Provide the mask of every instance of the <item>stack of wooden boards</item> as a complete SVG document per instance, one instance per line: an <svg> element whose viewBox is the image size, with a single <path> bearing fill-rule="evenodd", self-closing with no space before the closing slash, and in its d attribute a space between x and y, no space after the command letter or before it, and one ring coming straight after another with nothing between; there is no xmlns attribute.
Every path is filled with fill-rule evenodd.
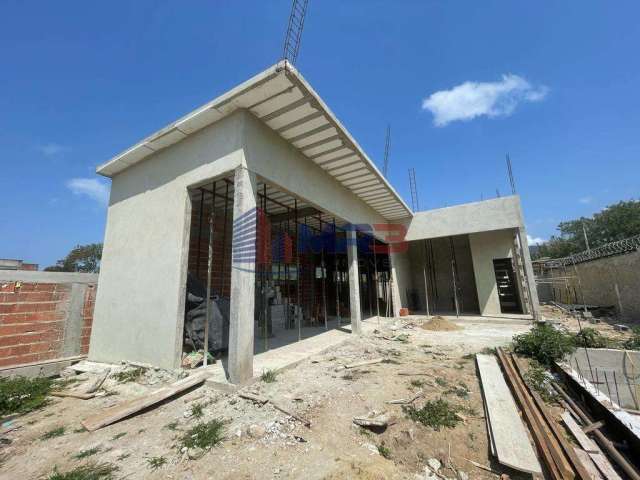
<svg viewBox="0 0 640 480"><path fill-rule="evenodd" d="M590 440L568 411L564 413L563 420L581 448L574 447L567 439L565 431L552 415L538 393L527 386L523 378L523 369L518 359L498 348L497 356L477 354L476 358L481 380L491 452L504 465L536 475L542 475L542 469L531 444L529 437L516 406L516 402L524 419L528 425L530 434L546 472L545 477L564 480L583 479L596 479L619 480L620 478L598 446Z"/></svg>

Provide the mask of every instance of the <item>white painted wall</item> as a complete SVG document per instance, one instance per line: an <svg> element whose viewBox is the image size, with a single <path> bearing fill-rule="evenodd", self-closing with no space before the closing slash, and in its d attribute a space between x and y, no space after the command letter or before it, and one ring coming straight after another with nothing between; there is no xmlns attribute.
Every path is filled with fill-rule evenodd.
<svg viewBox="0 0 640 480"><path fill-rule="evenodd" d="M242 140L242 114L235 114L150 157L146 160L113 177L99 282L88 358L95 361L117 362L124 360L144 362L172 369L179 365L182 348L184 304L190 220L190 202L186 187L234 169L243 162Z"/></svg>
<svg viewBox="0 0 640 480"><path fill-rule="evenodd" d="M469 238L477 289L480 310L482 315L492 315L501 313L493 263L493 259L504 258L513 258L513 230L500 230L496 231L469 234Z"/></svg>

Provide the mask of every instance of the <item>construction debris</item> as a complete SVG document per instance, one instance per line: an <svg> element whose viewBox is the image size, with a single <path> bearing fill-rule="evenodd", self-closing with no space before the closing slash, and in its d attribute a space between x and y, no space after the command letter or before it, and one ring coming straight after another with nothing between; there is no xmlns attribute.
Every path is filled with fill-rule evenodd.
<svg viewBox="0 0 640 480"><path fill-rule="evenodd" d="M482 386L482 390L487 413L486 419L487 429L491 432L490 438L498 460L502 464L518 470L534 474L541 474L542 470L531 444L527 440L527 433L524 425L521 420L515 403L505 381L495 356L478 354L476 358Z"/></svg>
<svg viewBox="0 0 640 480"><path fill-rule="evenodd" d="M362 427L372 428L385 428L389 425L390 417L386 413L378 414L372 412L366 417L353 417L353 423Z"/></svg>
<svg viewBox="0 0 640 480"><path fill-rule="evenodd" d="M88 431L93 431L116 422L122 419L130 416L174 396L191 388L203 384L208 375L205 371L176 382L168 387L162 388L146 396L110 408L101 413L90 417L81 423Z"/></svg>

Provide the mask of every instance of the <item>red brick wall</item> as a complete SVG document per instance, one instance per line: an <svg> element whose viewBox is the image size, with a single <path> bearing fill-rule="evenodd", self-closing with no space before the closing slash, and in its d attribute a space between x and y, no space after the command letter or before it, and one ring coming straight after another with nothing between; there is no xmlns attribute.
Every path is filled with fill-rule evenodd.
<svg viewBox="0 0 640 480"><path fill-rule="evenodd" d="M0 282L0 367L16 365L53 359L62 357L62 349L64 337L64 330L70 298L71 283L33 283L13 281L11 282ZM87 285L83 312L83 326L81 340L81 351L84 355L88 349L95 297L95 285Z"/></svg>

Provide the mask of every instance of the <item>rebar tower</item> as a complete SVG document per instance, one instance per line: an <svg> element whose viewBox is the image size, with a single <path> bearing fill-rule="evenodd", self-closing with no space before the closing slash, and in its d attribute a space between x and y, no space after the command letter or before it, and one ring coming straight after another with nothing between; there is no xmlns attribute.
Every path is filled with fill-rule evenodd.
<svg viewBox="0 0 640 480"><path fill-rule="evenodd" d="M412 206L412 210L415 212L419 210L419 202L417 189L415 177L415 169L410 167L409 172L409 177L411 194Z"/></svg>
<svg viewBox="0 0 640 480"><path fill-rule="evenodd" d="M385 145L384 155L383 174L385 177L387 176L388 168L389 153L390 145L390 125L387 126Z"/></svg>
<svg viewBox="0 0 640 480"><path fill-rule="evenodd" d="M283 51L283 59L294 65L298 56L307 7L308 5L308 0L293 0L291 11L286 32Z"/></svg>

